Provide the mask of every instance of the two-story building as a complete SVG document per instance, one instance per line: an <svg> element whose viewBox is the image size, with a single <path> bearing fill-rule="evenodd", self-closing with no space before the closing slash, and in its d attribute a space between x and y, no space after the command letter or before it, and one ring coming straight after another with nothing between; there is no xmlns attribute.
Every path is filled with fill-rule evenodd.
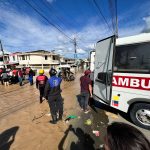
<svg viewBox="0 0 150 150"><path fill-rule="evenodd" d="M18 55L22 53L20 52L17 52L9 54L9 62L10 64L14 64L18 65L19 63L19 59Z"/></svg>
<svg viewBox="0 0 150 150"><path fill-rule="evenodd" d="M24 66L28 67L29 66L35 69L50 69L52 67L57 67L60 63L60 57L59 55L52 52L47 51L43 50L36 50L38 51L23 52L18 54L18 58L19 64L22 68Z"/></svg>
<svg viewBox="0 0 150 150"><path fill-rule="evenodd" d="M5 65L6 67L9 63L9 54L5 53L4 52L4 57L1 51L0 53L0 68L4 68Z"/></svg>

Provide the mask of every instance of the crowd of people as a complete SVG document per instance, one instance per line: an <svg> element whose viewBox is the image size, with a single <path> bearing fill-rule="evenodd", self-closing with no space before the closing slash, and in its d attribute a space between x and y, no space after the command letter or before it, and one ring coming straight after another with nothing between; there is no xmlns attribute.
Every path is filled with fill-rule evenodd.
<svg viewBox="0 0 150 150"><path fill-rule="evenodd" d="M23 80L28 79L30 83L30 85L33 85L33 76L35 75L34 71L29 67L29 68L22 67L24 68L12 68L14 69L9 68L5 69L7 68L0 68L0 78L1 84L5 86L10 86L8 85L19 83L20 86L24 85L23 84Z"/></svg>

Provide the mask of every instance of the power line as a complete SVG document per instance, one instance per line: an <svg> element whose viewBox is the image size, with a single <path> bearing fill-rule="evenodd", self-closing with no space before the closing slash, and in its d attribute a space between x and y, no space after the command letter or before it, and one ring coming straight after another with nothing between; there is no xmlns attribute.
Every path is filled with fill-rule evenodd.
<svg viewBox="0 0 150 150"><path fill-rule="evenodd" d="M117 11L117 0L115 0L115 2L111 0L107 1L109 2L109 7L111 12L112 18L112 22L113 30L115 35L118 36L118 24ZM113 2L114 2L114 3L113 4Z"/></svg>
<svg viewBox="0 0 150 150"><path fill-rule="evenodd" d="M42 0L43 5L49 10L50 10L50 11L58 20L59 21L63 24L65 25L66 22L68 22L65 18L60 16L61 15L57 15L57 14L53 12L53 9L56 13L57 10L48 2L44 0ZM72 26L70 23L68 24L71 26ZM65 19L65 24L64 22Z"/></svg>
<svg viewBox="0 0 150 150"><path fill-rule="evenodd" d="M39 7L39 6L36 2L32 1L36 6L36 7L40 9L39 13L40 11L42 15L42 12L44 15L44 11L41 11L41 7ZM59 25L55 23L55 27L56 25L62 30L63 30L60 25ZM51 22L54 21L51 17ZM46 17L45 15L44 17ZM53 24L54 24L54 23L53 22Z"/></svg>
<svg viewBox="0 0 150 150"><path fill-rule="evenodd" d="M115 18L116 22L116 35L118 38L118 18L117 13L118 15L117 8L117 0L115 0L115 10L116 20Z"/></svg>
<svg viewBox="0 0 150 150"><path fill-rule="evenodd" d="M72 39L61 30L54 24L47 19L40 11L37 10L39 9L34 8L32 4L31 4L26 0L24 0L27 5L28 5L36 12L44 19L52 26L58 30L60 32L66 37L72 41L74 41Z"/></svg>
<svg viewBox="0 0 150 150"><path fill-rule="evenodd" d="M108 27L108 29L112 30L106 19L101 10L101 9L96 1L97 0L92 0L92 1L98 10L103 19L105 23Z"/></svg>
<svg viewBox="0 0 150 150"><path fill-rule="evenodd" d="M93 6L94 7L92 7L95 12L96 12L97 16L100 16L98 17L101 22L101 20L102 16L96 11L97 10L93 8L95 7L94 3L93 3L89 0L88 1L90 7L92 3ZM108 28L107 31L109 31L110 32ZM105 25L106 25L106 24L105 23Z"/></svg>

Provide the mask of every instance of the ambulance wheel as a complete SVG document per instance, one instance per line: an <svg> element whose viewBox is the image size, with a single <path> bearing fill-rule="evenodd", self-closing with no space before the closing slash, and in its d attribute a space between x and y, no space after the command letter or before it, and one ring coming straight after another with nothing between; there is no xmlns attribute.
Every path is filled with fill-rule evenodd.
<svg viewBox="0 0 150 150"><path fill-rule="evenodd" d="M136 103L138 104L134 104L130 111L130 117L134 124L136 124L138 126L142 127L142 128L150 130L150 104L142 103Z"/></svg>

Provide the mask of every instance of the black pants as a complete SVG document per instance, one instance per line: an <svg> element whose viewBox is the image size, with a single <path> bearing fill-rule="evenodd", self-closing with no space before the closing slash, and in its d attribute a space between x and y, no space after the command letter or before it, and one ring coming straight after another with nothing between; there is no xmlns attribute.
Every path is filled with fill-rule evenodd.
<svg viewBox="0 0 150 150"><path fill-rule="evenodd" d="M40 88L39 86L40 98L40 102L44 96L44 92L45 86L41 86Z"/></svg>
<svg viewBox="0 0 150 150"><path fill-rule="evenodd" d="M61 95L56 95L54 96L50 96L48 97L48 101L50 109L51 115L53 116L57 116L57 112L59 115L59 117L62 117L63 113L63 103Z"/></svg>

